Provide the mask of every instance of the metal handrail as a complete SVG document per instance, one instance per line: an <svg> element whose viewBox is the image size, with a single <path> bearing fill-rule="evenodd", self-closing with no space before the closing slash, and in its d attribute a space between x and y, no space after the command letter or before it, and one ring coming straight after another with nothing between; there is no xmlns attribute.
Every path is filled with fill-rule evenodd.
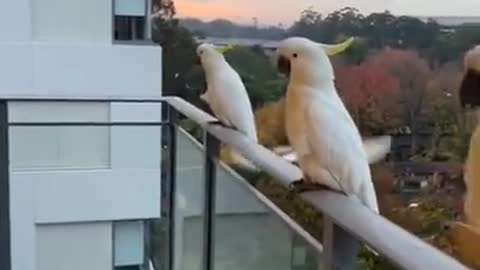
<svg viewBox="0 0 480 270"><path fill-rule="evenodd" d="M324 236L327 236L323 244L326 269L333 269L335 262L340 262L348 257L347 251L348 247L339 242L350 244L355 243L356 239L364 242L402 269L421 270L436 270L469 269L456 260L389 221L341 194L327 191L316 191L304 193L299 195L324 215ZM261 168L281 184L287 186L292 182L301 178L302 174L299 168L288 162L263 146L254 143L245 136L234 130L217 125L212 125L208 123L217 119L178 97L167 97L156 99L92 98L73 99L69 98L39 98L35 97L17 98L2 98L3 103L10 102L93 102L146 103L165 103L177 113L181 114L190 119L203 128L208 136L212 136L222 143L228 144L245 157ZM335 266L341 269L346 269L339 266Z"/></svg>

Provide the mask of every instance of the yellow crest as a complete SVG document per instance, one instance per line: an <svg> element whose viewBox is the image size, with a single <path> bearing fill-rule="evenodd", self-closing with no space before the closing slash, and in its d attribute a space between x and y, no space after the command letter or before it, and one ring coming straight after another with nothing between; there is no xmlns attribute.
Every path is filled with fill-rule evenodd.
<svg viewBox="0 0 480 270"><path fill-rule="evenodd" d="M321 44L322 48L324 49L328 56L333 56L343 52L344 51L350 47L353 43L355 39L356 38L352 37L341 43L337 44L329 45L331 44Z"/></svg>
<svg viewBox="0 0 480 270"><path fill-rule="evenodd" d="M223 54L235 48L236 46L232 44L229 44L225 46L217 46L216 45L215 50L218 52L222 54Z"/></svg>

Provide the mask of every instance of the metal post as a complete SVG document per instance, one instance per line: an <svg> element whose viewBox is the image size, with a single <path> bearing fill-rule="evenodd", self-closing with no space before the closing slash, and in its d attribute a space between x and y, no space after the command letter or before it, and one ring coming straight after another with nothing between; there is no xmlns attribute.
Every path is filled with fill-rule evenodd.
<svg viewBox="0 0 480 270"><path fill-rule="evenodd" d="M356 268L356 261L359 248L358 241L347 232L338 226L328 217L324 215L323 220L323 245L324 249L323 254L323 269L328 270L351 270Z"/></svg>
<svg viewBox="0 0 480 270"><path fill-rule="evenodd" d="M11 241L10 218L10 198L9 175L9 145L8 110L7 101L0 101L0 269L5 270L11 270Z"/></svg>
<svg viewBox="0 0 480 270"><path fill-rule="evenodd" d="M144 34L145 32L144 39L149 41L152 40L152 15L153 9L152 4L152 0L146 0L146 8L145 25Z"/></svg>
<svg viewBox="0 0 480 270"><path fill-rule="evenodd" d="M218 158L220 147L220 142L206 131L204 136L205 158L205 165L204 169L205 171L204 208L204 233L203 266L202 270L212 270L214 267L214 236L215 232L214 228L215 218L216 188L216 168L215 163Z"/></svg>
<svg viewBox="0 0 480 270"><path fill-rule="evenodd" d="M161 173L161 202L162 200L161 215L162 219L166 219L167 223L167 233L162 255L163 259L162 269L167 270L174 270L174 255L175 239L174 235L175 231L175 205L176 183L176 167L177 125L177 112L172 107L165 103L162 106L162 120L168 120L169 124L162 127L162 150Z"/></svg>

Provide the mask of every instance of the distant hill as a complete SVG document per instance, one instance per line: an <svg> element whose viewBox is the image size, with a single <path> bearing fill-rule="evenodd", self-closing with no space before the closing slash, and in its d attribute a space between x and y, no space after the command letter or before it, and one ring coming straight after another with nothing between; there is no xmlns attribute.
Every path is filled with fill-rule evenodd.
<svg viewBox="0 0 480 270"><path fill-rule="evenodd" d="M279 27L272 26L266 27L260 27L256 28L252 26L241 25L225 19L218 19L207 22L193 18L184 18L180 20L180 24L201 37L237 38L248 38L259 39L278 40L284 38L286 34L286 30Z"/></svg>

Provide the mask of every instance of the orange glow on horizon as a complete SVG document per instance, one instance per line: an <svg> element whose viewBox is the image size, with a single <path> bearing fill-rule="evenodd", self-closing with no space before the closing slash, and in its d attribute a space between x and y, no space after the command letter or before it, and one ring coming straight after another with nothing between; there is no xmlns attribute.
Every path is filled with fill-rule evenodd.
<svg viewBox="0 0 480 270"><path fill-rule="evenodd" d="M216 1L206 2L180 1L176 1L175 3L177 11L179 16L184 17L191 17L203 19L226 18L230 18L241 17L243 12L241 7L230 5L220 4Z"/></svg>
<svg viewBox="0 0 480 270"><path fill-rule="evenodd" d="M204 20L211 20L221 18L225 18L237 22L249 24L253 23L253 17L257 17L260 24L276 24L280 22L284 23L288 23L297 18L303 8L302 4L292 5L292 0L275 0L275 10L273 11L270 1L264 0L247 0L243 1L233 0L175 0L175 4L177 11L179 17L192 17Z"/></svg>
<svg viewBox="0 0 480 270"><path fill-rule="evenodd" d="M294 0L203 0L174 0L179 17L193 17L205 20L210 20L220 18L225 18L237 22L245 23L249 24L253 23L252 17L257 17L260 25L265 24L274 25L280 23L287 25L292 23L297 20L304 9L312 7L324 15L349 5L357 8L364 14L368 14L372 12L382 12L389 9L395 15L428 16L439 16L443 15L468 16L478 16L478 11L480 8L480 1L476 0L459 0L452 6L451 2L447 1L427 0L420 1L416 0Z"/></svg>

